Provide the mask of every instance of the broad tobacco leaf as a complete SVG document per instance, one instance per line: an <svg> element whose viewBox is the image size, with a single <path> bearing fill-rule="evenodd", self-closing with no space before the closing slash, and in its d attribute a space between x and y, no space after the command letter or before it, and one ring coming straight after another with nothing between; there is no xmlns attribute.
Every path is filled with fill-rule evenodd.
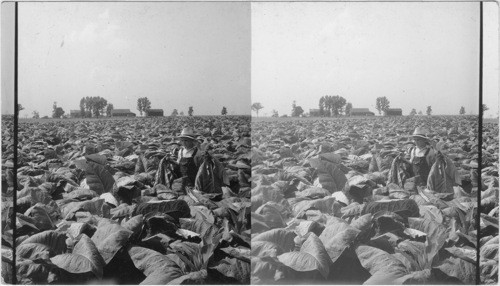
<svg viewBox="0 0 500 286"><path fill-rule="evenodd" d="M150 249L136 246L129 247L128 252L136 268L143 272L147 278L140 284L145 285L155 285L166 284L173 280L182 276L183 272L177 263L166 255L160 253Z"/></svg>
<svg viewBox="0 0 500 286"><path fill-rule="evenodd" d="M25 244L29 244L32 247L39 249L37 245L42 245L47 246L50 251L51 256L62 253L66 252L67 247L66 242L67 237L66 234L52 230L41 232L31 236L22 242L18 247L20 247Z"/></svg>
<svg viewBox="0 0 500 286"><path fill-rule="evenodd" d="M384 284L388 285L393 284L399 284L395 282L410 273L402 262L394 256L380 249L368 246L362 245L357 247L355 251L363 267L369 271L373 275L363 284Z"/></svg>
<svg viewBox="0 0 500 286"><path fill-rule="evenodd" d="M327 252L333 263L339 258L346 248L348 248L354 241L358 235L361 231L351 226L343 220L337 218L333 218L326 227L323 231L319 237L327 251Z"/></svg>
<svg viewBox="0 0 500 286"><path fill-rule="evenodd" d="M207 222L203 220L197 219L185 218L181 218L180 221L181 228L184 229L192 231L198 234L203 238L213 238L221 230L215 225Z"/></svg>
<svg viewBox="0 0 500 286"><path fill-rule="evenodd" d="M139 235L142 230L142 228L144 224L144 219L143 215L138 215L133 217L128 220L122 220L121 225L121 226L130 231L134 234L132 235Z"/></svg>
<svg viewBox="0 0 500 286"><path fill-rule="evenodd" d="M406 258L415 263L411 263L417 266L412 270L418 271L426 269L430 269L431 263L428 259L429 259L425 251L426 247L425 243L407 240L406 240L399 243L396 249L396 252L403 254Z"/></svg>
<svg viewBox="0 0 500 286"><path fill-rule="evenodd" d="M16 254L18 258L28 259L31 260L40 259L44 260L49 258L50 256L50 250L49 246L43 244L37 243L25 243L20 245L19 245L16 250Z"/></svg>
<svg viewBox="0 0 500 286"><path fill-rule="evenodd" d="M318 270L325 279L328 277L331 265L331 261L321 240L313 233L311 233L301 247L300 251L289 252L279 255L278 259L280 262L296 271L303 272Z"/></svg>
<svg viewBox="0 0 500 286"><path fill-rule="evenodd" d="M68 219L72 219L76 212L81 211L85 211L95 215L103 216L103 209L104 199L93 198L95 199L79 202L71 202L62 206L61 207L62 217Z"/></svg>
<svg viewBox="0 0 500 286"><path fill-rule="evenodd" d="M342 206L337 202L335 198L331 197L325 197L325 198L313 200L304 200L300 201L293 206L293 210L295 215L297 215L304 211L311 209L317 209L323 213L328 214L339 216L341 215L341 210Z"/></svg>
<svg viewBox="0 0 500 286"><path fill-rule="evenodd" d="M93 236L92 235L92 240L99 251L105 263L108 264L114 256L121 248L127 244L129 239L132 234L132 231L127 229L120 225L110 220L105 219L101 219L98 224L97 229Z"/></svg>
<svg viewBox="0 0 500 286"><path fill-rule="evenodd" d="M112 192L115 184L115 181L113 177L110 172L106 169L105 165L100 164L93 161L87 160L76 160L75 165L80 169L85 171L86 175L86 182L90 189L94 191L99 195L106 192Z"/></svg>
<svg viewBox="0 0 500 286"><path fill-rule="evenodd" d="M203 269L202 270L188 273L182 276L172 280L168 282L168 285L172 285L191 284L204 284L204 283L207 278L207 270Z"/></svg>
<svg viewBox="0 0 500 286"><path fill-rule="evenodd" d="M460 258L470 263L476 264L476 250L472 248L462 247L457 247L453 246L455 247L449 247L444 249L446 250L455 257Z"/></svg>
<svg viewBox="0 0 500 286"><path fill-rule="evenodd" d="M268 202L258 208L255 212L256 214L261 215L263 216L264 220L269 227L272 228L282 228L286 226L286 225L282 216L281 212L276 208L269 202Z"/></svg>
<svg viewBox="0 0 500 286"><path fill-rule="evenodd" d="M453 277L457 278L465 284L476 284L476 269L475 264L471 263L459 258L451 257L442 262L439 266L435 267L440 270L447 275Z"/></svg>
<svg viewBox="0 0 500 286"><path fill-rule="evenodd" d="M254 237L251 242L251 256L254 257L272 256L275 257L280 254L293 250L295 245L294 239L296 235L293 231L282 229L273 229L262 233Z"/></svg>
<svg viewBox="0 0 500 286"><path fill-rule="evenodd" d="M133 213L134 216L139 214L146 215L153 212L158 212L166 214L177 220L181 218L189 218L190 216L191 210L188 204L184 200L180 200L164 201L138 204Z"/></svg>
<svg viewBox="0 0 500 286"><path fill-rule="evenodd" d="M393 212L399 215L404 218L413 217L418 217L420 216L419 212L419 208L415 201L411 199L405 199L401 200L396 200L382 201L378 202L378 201L366 203L362 213L364 214L368 213L375 214L378 212L383 211Z"/></svg>
<svg viewBox="0 0 500 286"><path fill-rule="evenodd" d="M416 229L423 232L427 234L427 238L426 253L428 257L428 261L431 263L434 257L443 246L448 236L446 229L443 225L426 219L418 218L409 218L408 220L410 228Z"/></svg>
<svg viewBox="0 0 500 286"><path fill-rule="evenodd" d="M340 164L332 162L319 158L312 158L308 160L311 166L317 170L318 174L319 186L333 193L338 191L342 191L347 181L346 175L342 172Z"/></svg>
<svg viewBox="0 0 500 286"><path fill-rule="evenodd" d="M233 258L226 258L221 260L219 264L211 268L223 274L224 276L233 278L242 283L248 283L250 280L251 270L250 263L245 262L239 259Z"/></svg>
<svg viewBox="0 0 500 286"><path fill-rule="evenodd" d="M37 204L33 206L25 212L25 215L34 218L36 227L40 230L45 231L43 230L48 230L55 229L55 227L54 223L48 213L45 209L43 204L39 203L37 203Z"/></svg>
<svg viewBox="0 0 500 286"><path fill-rule="evenodd" d="M51 258L52 263L65 270L71 273L83 273L92 272L98 278L103 278L103 270L105 263L99 252L97 248L90 238L87 235L83 234L79 241L75 246L71 254L61 254Z"/></svg>

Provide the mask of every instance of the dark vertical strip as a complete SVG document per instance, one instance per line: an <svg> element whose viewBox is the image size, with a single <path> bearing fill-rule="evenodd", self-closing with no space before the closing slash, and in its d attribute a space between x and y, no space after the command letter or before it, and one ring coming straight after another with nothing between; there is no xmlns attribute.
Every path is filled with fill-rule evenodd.
<svg viewBox="0 0 500 286"><path fill-rule="evenodd" d="M12 251L13 257L13 279L12 283L17 284L16 252L16 244L17 232L16 225L17 203L17 181L18 159L18 119L19 115L18 104L18 2L15 2L14 14L14 128L14 157L13 184L14 188L13 193L13 206L12 225L13 235L12 233L13 239Z"/></svg>
<svg viewBox="0 0 500 286"><path fill-rule="evenodd" d="M483 94L483 1L479 2L480 7L479 24L479 104L478 137L478 171L477 181L478 179L477 201L478 205L477 210L476 224L477 236L476 268L476 284L481 284L480 275L480 246L481 232L480 227L481 201L481 180L482 158L482 144L483 114L483 110L482 106L483 102L482 98Z"/></svg>

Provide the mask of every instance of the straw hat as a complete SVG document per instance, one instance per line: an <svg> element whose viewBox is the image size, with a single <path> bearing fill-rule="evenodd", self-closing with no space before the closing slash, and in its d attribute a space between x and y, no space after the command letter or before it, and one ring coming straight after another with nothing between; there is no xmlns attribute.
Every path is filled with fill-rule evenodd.
<svg viewBox="0 0 500 286"><path fill-rule="evenodd" d="M424 128L420 127L417 127L413 133L412 136L414 139L417 138L423 139L428 141L430 140L427 135L428 135L428 131Z"/></svg>
<svg viewBox="0 0 500 286"><path fill-rule="evenodd" d="M197 135L194 132L192 128L186 127L181 132L181 134L176 138L181 139L187 139L196 140Z"/></svg>

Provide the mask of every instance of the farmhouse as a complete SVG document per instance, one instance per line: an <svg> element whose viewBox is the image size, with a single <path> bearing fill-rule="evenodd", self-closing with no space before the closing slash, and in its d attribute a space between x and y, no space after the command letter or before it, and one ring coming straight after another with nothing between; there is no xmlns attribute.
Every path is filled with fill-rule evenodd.
<svg viewBox="0 0 500 286"><path fill-rule="evenodd" d="M402 109L400 108L390 108L386 110L385 109L384 114L386 116L402 116Z"/></svg>
<svg viewBox="0 0 500 286"><path fill-rule="evenodd" d="M137 114L133 113L128 109L113 109L111 112L111 116L114 117L135 117L136 115Z"/></svg>
<svg viewBox="0 0 500 286"><path fill-rule="evenodd" d="M79 110L70 110L70 115L69 113L70 118L80 118L81 116L81 111Z"/></svg>
<svg viewBox="0 0 500 286"><path fill-rule="evenodd" d="M350 112L350 116L373 116L376 115L367 108L352 108Z"/></svg>
<svg viewBox="0 0 500 286"><path fill-rule="evenodd" d="M147 117L148 116L160 116L160 117L164 116L164 112L163 109L149 109L145 111Z"/></svg>

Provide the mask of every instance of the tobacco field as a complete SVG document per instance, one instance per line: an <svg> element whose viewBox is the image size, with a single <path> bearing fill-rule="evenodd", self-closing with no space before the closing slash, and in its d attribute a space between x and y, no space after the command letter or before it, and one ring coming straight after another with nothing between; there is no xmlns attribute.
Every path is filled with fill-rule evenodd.
<svg viewBox="0 0 500 286"><path fill-rule="evenodd" d="M2 273L4 282L12 282L12 267L15 262L17 282L24 284L248 284L250 280L250 164L250 117L235 116L80 120L40 120L20 121L18 128L18 153L17 190L13 189L13 159L12 120L2 120ZM179 191L180 180L166 181L167 172L161 161L175 153L175 138L185 126L193 126L203 138L199 148L204 151L207 167L213 158L217 158L231 184L218 188L212 181L201 182L203 190L212 189L212 194L195 190L186 194ZM14 245L13 232L9 219L14 213L12 198L13 192L17 192L16 223L16 261L12 255Z"/></svg>
<svg viewBox="0 0 500 286"><path fill-rule="evenodd" d="M18 151L17 190L14 183L14 161L13 118L2 116L2 282L12 283L14 263L19 284L363 284L498 284L498 232L499 198L498 171L499 130L497 123L483 123L483 145L478 147L478 122L475 116L422 116L324 119L316 118L271 118L256 120L241 116L61 120L20 120L18 128ZM170 174L164 162L177 151L176 137L185 126L193 126L204 141L199 146L206 155L206 160L217 158L231 184L219 188L213 181L202 182L202 191L179 192L181 180L168 181ZM411 136L416 126L426 126L439 153L425 187L417 187L401 157L408 159L407 150L414 144ZM15 242L11 219L14 215L16 228ZM13 201L14 191L17 195L15 213ZM482 158L479 172L479 150Z"/></svg>
<svg viewBox="0 0 500 286"><path fill-rule="evenodd" d="M471 116L371 118L329 120L325 119L259 121L252 124L252 239L251 258L252 284L476 284L477 244L480 235L481 257L480 272L481 283L496 284L498 268L498 125L486 126L483 162L488 163L482 170L481 186L478 186L477 176L478 160L477 117ZM412 146L411 135L416 126L425 126L441 155L433 166L426 187L416 187L414 178L407 176L405 164L395 158ZM479 233L476 226L478 192L481 192L482 206Z"/></svg>
<svg viewBox="0 0 500 286"><path fill-rule="evenodd" d="M499 205L499 189L498 180L499 176L498 169L499 158L498 154L499 146L499 129L497 123L483 123L483 142L482 151L481 178L482 184L481 188L480 219L480 258L481 284L487 284L498 285L498 264L499 266L498 251L499 244L498 235Z"/></svg>

